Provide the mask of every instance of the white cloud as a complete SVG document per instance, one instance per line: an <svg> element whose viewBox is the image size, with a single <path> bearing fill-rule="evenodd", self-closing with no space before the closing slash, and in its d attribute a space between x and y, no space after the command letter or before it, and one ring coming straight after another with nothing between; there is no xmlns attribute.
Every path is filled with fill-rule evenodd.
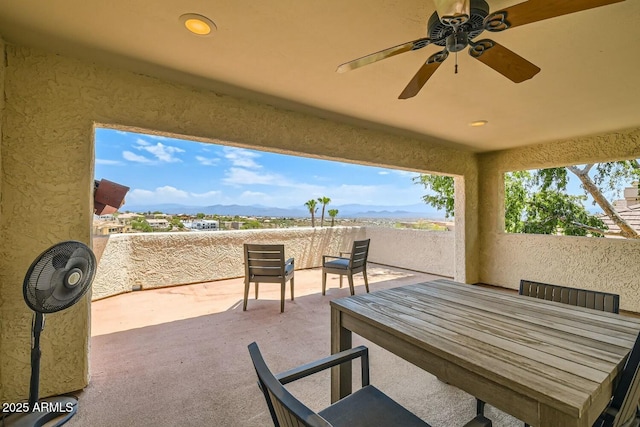
<svg viewBox="0 0 640 427"><path fill-rule="evenodd" d="M223 147L224 157L230 161L234 167L254 168L258 169L262 167L252 159L260 158L260 154L255 152L240 148L230 147Z"/></svg>
<svg viewBox="0 0 640 427"><path fill-rule="evenodd" d="M263 185L267 185L282 186L285 181L283 177L276 174L263 174L246 169L233 167L226 171L226 176L223 180L223 183L229 185L254 185L258 184Z"/></svg>
<svg viewBox="0 0 640 427"><path fill-rule="evenodd" d="M124 159L129 161L141 163L152 163L152 160L129 151L123 151L122 155Z"/></svg>
<svg viewBox="0 0 640 427"><path fill-rule="evenodd" d="M189 199L189 194L187 191L181 190L171 186L162 186L164 187L159 187L152 191L143 189L134 189L129 192L126 199L126 203L132 205L147 204L151 203L155 204L166 203L183 203Z"/></svg>
<svg viewBox="0 0 640 427"><path fill-rule="evenodd" d="M202 165L207 166L212 166L217 164L221 161L220 160L219 158L209 158L201 156L195 156L196 160Z"/></svg>
<svg viewBox="0 0 640 427"><path fill-rule="evenodd" d="M154 155L159 161L164 162L170 163L175 162L181 162L181 160L173 155L177 153L185 152L185 150L175 147L165 145L161 143L157 143L156 145L142 147L140 148Z"/></svg>
<svg viewBox="0 0 640 427"><path fill-rule="evenodd" d="M419 176L419 173L411 171L397 170L391 170L391 172L397 175L405 177L410 177Z"/></svg>
<svg viewBox="0 0 640 427"><path fill-rule="evenodd" d="M177 162L181 162L182 160L176 157L175 154L185 152L183 149L176 147L168 145L163 144L159 142L154 145L145 140L141 138L137 138L134 148L138 150L145 151L153 155L158 162L171 163Z"/></svg>
<svg viewBox="0 0 640 427"><path fill-rule="evenodd" d="M380 175L387 175L391 172L385 171L381 171L377 173Z"/></svg>
<svg viewBox="0 0 640 427"><path fill-rule="evenodd" d="M95 161L96 164L103 165L123 165L123 162L116 160L100 159L96 158Z"/></svg>
<svg viewBox="0 0 640 427"><path fill-rule="evenodd" d="M145 137L147 137L151 139L160 140L168 140L172 138L170 138L165 136L157 135L146 134Z"/></svg>

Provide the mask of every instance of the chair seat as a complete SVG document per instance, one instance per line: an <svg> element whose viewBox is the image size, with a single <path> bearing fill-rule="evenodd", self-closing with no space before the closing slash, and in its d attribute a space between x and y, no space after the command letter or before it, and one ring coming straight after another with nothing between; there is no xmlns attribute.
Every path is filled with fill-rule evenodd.
<svg viewBox="0 0 640 427"><path fill-rule="evenodd" d="M294 271L294 265L292 264L285 264L285 275L287 275L287 276Z"/></svg>
<svg viewBox="0 0 640 427"><path fill-rule="evenodd" d="M388 426L417 427L429 427L431 426L373 386L369 385L338 401L329 407L318 413L335 427L343 426L348 427L370 426L383 427Z"/></svg>
<svg viewBox="0 0 640 427"><path fill-rule="evenodd" d="M346 270L348 269L350 260L346 258L341 258L326 262L323 267L333 268L338 269L342 269Z"/></svg>

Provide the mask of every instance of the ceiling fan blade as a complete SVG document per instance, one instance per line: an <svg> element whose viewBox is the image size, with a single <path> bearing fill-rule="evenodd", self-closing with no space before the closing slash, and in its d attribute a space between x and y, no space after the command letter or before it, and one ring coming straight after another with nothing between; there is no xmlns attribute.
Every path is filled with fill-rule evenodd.
<svg viewBox="0 0 640 427"><path fill-rule="evenodd" d="M468 50L470 55L516 83L522 82L531 78L539 72L540 68L503 46L491 40L485 39L472 44L474 45Z"/></svg>
<svg viewBox="0 0 640 427"><path fill-rule="evenodd" d="M430 56L426 63L421 67L400 95L398 99L407 99L413 97L418 94L418 93L437 69L448 56L448 51L444 50Z"/></svg>
<svg viewBox="0 0 640 427"><path fill-rule="evenodd" d="M431 43L430 38L423 38L402 44L374 53L340 65L336 71L341 73L355 69L378 61L384 59L409 51L421 49Z"/></svg>
<svg viewBox="0 0 640 427"><path fill-rule="evenodd" d="M585 10L624 1L625 0L529 0L493 13L486 18L484 22L491 21L495 16L506 15L504 19L509 22L508 27L514 27Z"/></svg>

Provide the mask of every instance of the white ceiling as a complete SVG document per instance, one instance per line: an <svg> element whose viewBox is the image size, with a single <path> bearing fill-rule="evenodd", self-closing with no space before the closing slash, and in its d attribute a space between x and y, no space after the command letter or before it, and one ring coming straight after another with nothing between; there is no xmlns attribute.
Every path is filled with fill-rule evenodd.
<svg viewBox="0 0 640 427"><path fill-rule="evenodd" d="M436 45L409 52L340 75L334 71L339 64L426 35L426 22L434 10L433 0L208 0L12 0L0 2L0 34L7 42L42 48L180 82L203 87L329 118L465 147L480 152L636 127L640 126L640 0L630 0L495 33L483 33L479 38L492 38L543 69L532 79L517 85L462 51L458 54L459 74L454 74L454 54L449 57L416 97L404 101L396 98L427 58L440 49ZM191 12L204 15L216 22L217 30L213 37L197 37L187 32L179 22L180 15ZM487 0L492 12L520 2L516 0ZM488 120L488 125L480 128L469 127L469 121Z"/></svg>

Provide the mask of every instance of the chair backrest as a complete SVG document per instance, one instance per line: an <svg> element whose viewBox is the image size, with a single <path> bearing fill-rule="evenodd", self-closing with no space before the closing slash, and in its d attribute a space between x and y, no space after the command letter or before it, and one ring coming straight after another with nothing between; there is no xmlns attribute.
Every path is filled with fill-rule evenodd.
<svg viewBox="0 0 640 427"><path fill-rule="evenodd" d="M370 239L365 239L367 240L354 241L353 244L350 259L350 268L355 269L360 268L365 266L367 261Z"/></svg>
<svg viewBox="0 0 640 427"><path fill-rule="evenodd" d="M278 279L285 276L285 268L284 245L280 244L267 245L253 244L244 244L245 272L245 276L252 281L267 282Z"/></svg>
<svg viewBox="0 0 640 427"><path fill-rule="evenodd" d="M640 397L640 334L639 334L631 351L625 363L622 373L621 373L610 404L595 424L594 427L621 427L637 416L638 404Z"/></svg>
<svg viewBox="0 0 640 427"><path fill-rule="evenodd" d="M547 300L559 302L571 305L584 307L612 313L619 313L619 295L610 293L553 285L525 280L521 280L518 294Z"/></svg>
<svg viewBox="0 0 640 427"><path fill-rule="evenodd" d="M249 344L249 352L259 380L259 385L262 390L275 426L276 427L331 427L331 424L310 409L291 394L285 388L269 369L264 360L256 343Z"/></svg>

